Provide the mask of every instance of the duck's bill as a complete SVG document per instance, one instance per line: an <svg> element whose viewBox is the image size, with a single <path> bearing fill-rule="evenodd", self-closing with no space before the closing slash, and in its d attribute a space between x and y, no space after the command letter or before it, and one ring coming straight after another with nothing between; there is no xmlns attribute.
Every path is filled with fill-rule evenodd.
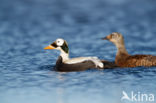
<svg viewBox="0 0 156 103"><path fill-rule="evenodd" d="M104 40L110 40L106 37L100 39Z"/></svg>
<svg viewBox="0 0 156 103"><path fill-rule="evenodd" d="M44 48L45 49L56 49L56 48L50 45Z"/></svg>

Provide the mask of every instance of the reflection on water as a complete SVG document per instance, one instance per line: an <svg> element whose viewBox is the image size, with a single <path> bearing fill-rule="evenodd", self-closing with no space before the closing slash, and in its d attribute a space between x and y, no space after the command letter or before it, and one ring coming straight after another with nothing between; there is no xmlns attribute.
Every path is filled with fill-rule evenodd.
<svg viewBox="0 0 156 103"><path fill-rule="evenodd" d="M68 42L70 50L70 57L87 56L98 56L99 58L114 61L116 50L114 44L98 39L105 36L112 32L120 32L124 34L127 51L131 54L149 54L156 55L155 38L156 28L156 7L155 5L156 1L152 0L139 0L135 1L129 0L117 0L119 1L111 0L80 0L76 1L68 0L25 0L15 0L13 1L1 0L0 7L0 75L0 103L74 103L107 103L130 103L127 101L121 101L122 92L130 93L131 91L145 93L152 93L156 95L156 81L156 67L147 68L141 67L135 68L103 70L90 70L78 72L63 73L57 72L53 69L58 56L59 52L55 50L51 51L42 50L45 46L51 43L58 38L64 38Z"/></svg>
<svg viewBox="0 0 156 103"><path fill-rule="evenodd" d="M51 65L42 65L44 66L40 66L39 69L40 70L46 70L55 71L54 67L55 69L55 66Z"/></svg>

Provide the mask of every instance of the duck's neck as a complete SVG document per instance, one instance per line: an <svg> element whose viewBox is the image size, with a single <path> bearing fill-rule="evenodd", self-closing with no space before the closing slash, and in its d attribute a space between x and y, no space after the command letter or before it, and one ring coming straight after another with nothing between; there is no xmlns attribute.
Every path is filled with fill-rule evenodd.
<svg viewBox="0 0 156 103"><path fill-rule="evenodd" d="M62 58L63 63L64 61L69 60L69 53L65 53L62 49L60 55Z"/></svg>
<svg viewBox="0 0 156 103"><path fill-rule="evenodd" d="M117 48L117 55L123 54L128 55L129 55L125 47L124 42L123 40L121 43L119 43L115 44Z"/></svg>

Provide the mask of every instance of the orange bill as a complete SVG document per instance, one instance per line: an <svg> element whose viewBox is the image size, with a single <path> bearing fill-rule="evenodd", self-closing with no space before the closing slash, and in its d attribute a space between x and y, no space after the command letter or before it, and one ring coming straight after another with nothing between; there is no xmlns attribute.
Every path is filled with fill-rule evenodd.
<svg viewBox="0 0 156 103"><path fill-rule="evenodd" d="M52 46L50 45L44 48L45 49L56 49Z"/></svg>

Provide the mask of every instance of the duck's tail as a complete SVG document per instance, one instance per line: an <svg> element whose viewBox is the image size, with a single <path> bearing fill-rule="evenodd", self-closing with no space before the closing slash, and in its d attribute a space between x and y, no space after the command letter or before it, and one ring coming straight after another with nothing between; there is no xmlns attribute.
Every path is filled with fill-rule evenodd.
<svg viewBox="0 0 156 103"><path fill-rule="evenodd" d="M104 68L102 69L113 69L119 67L114 63L116 62L105 61L107 60L102 60L100 61L104 64Z"/></svg>

